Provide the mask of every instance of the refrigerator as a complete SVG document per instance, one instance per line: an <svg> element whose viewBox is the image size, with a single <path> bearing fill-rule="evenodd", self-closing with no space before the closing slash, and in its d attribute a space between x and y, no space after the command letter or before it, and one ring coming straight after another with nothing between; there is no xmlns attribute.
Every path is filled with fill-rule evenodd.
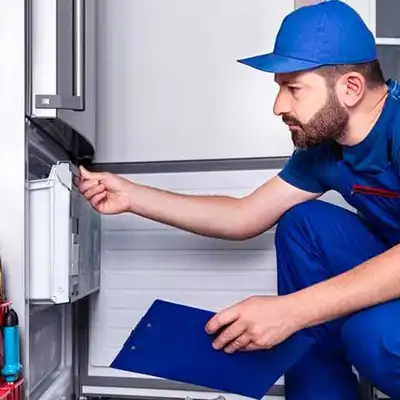
<svg viewBox="0 0 400 400"><path fill-rule="evenodd" d="M96 0L31 0L2 2L0 6L2 38L2 48L7 60L2 65L2 113L9 122L10 139L3 151L4 175L10 202L6 201L3 209L5 221L8 226L3 243L3 254L7 294L19 316L25 399L72 399L80 391L77 370L80 360L78 341L79 321L85 317L86 301L100 289L100 217L78 192L73 182L78 173L78 165L91 163L95 152L96 22Z"/></svg>

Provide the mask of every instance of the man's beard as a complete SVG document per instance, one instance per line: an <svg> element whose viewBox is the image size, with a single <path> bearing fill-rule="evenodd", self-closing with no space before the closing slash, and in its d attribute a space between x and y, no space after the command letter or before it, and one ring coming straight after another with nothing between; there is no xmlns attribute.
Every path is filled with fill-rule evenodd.
<svg viewBox="0 0 400 400"><path fill-rule="evenodd" d="M291 127L292 140L296 148L305 148L314 147L326 141L332 141L337 140L346 134L349 117L347 111L342 107L332 90L326 103L314 116L308 123L303 124L295 118L288 115L283 115L282 119L285 124L292 125L296 125Z"/></svg>

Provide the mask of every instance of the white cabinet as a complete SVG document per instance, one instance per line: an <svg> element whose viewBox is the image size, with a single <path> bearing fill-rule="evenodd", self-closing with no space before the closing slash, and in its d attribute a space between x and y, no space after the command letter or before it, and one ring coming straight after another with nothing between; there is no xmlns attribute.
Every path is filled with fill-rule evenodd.
<svg viewBox="0 0 400 400"><path fill-rule="evenodd" d="M272 74L264 73L238 63L238 59L272 51L276 35L284 16L295 8L293 0L281 0L278 6L271 7L270 1L262 0L162 0L102 0L98 5L98 105L96 162L120 162L284 156L292 152L290 133L279 117L272 114L273 103L278 90Z"/></svg>
<svg viewBox="0 0 400 400"><path fill-rule="evenodd" d="M30 71L30 116L40 122L44 120L62 122L77 132L93 146L95 145L96 123L96 34L96 0L35 0L30 3Z"/></svg>

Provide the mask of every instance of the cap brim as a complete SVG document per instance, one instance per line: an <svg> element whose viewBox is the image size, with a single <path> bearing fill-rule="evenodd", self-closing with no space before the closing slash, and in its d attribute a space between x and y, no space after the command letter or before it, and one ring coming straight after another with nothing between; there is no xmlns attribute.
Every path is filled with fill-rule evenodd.
<svg viewBox="0 0 400 400"><path fill-rule="evenodd" d="M277 73L286 73L302 71L316 68L322 65L322 64L312 62L288 57L272 53L271 53L238 60L238 62L252 67L259 70L266 72Z"/></svg>

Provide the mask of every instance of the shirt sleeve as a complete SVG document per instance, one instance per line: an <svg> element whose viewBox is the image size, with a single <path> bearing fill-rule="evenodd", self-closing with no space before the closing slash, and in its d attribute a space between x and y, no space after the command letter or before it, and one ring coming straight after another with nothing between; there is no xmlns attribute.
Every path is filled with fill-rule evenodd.
<svg viewBox="0 0 400 400"><path fill-rule="evenodd" d="M320 162L321 158L319 154L318 148L314 148L310 149L296 149L287 163L278 175L286 182L300 189L313 193L323 193L327 190L320 177L322 169Z"/></svg>

